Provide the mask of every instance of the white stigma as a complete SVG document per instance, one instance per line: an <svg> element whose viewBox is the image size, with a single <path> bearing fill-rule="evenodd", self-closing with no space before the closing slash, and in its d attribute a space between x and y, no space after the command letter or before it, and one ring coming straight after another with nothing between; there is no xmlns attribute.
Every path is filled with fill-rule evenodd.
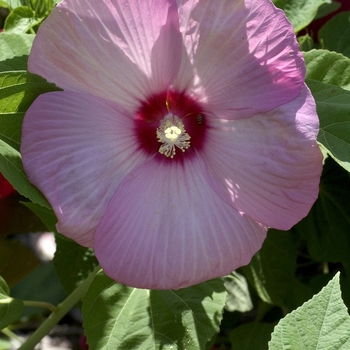
<svg viewBox="0 0 350 350"><path fill-rule="evenodd" d="M173 158L176 153L176 147L180 149L183 152L190 147L190 136L185 132L184 125L178 117L170 113L165 116L157 130L157 138L161 145L159 149L160 153L168 157Z"/></svg>

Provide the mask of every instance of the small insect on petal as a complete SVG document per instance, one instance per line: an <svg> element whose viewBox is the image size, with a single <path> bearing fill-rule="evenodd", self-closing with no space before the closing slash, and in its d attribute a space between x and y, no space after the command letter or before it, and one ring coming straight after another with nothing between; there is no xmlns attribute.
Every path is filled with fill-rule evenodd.
<svg viewBox="0 0 350 350"><path fill-rule="evenodd" d="M197 117L197 121L198 125L202 125L203 119L203 115L202 114L198 114Z"/></svg>

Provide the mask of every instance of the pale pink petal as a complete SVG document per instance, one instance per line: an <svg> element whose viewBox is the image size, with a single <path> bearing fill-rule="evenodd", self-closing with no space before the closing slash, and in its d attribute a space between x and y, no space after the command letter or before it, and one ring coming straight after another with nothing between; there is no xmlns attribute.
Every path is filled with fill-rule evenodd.
<svg viewBox="0 0 350 350"><path fill-rule="evenodd" d="M112 103L86 95L75 93L54 92L40 95L28 110L23 123L21 152L22 152L24 167L30 181L42 191L52 206L58 218L58 231L85 246L92 246L94 231L106 209L107 204L123 178L135 166L144 160L145 153L137 151L138 145L133 132L133 122L123 110Z"/></svg>
<svg viewBox="0 0 350 350"><path fill-rule="evenodd" d="M209 172L209 180L219 195L238 210L265 225L279 229L288 229L293 225L306 216L317 197L320 176L322 168L322 155L315 140L318 129L318 122L313 98L306 87L299 97L293 101L263 115L257 115L251 118L231 121L223 120L213 117L208 120L209 127L206 143L202 155L207 163L205 170Z"/></svg>
<svg viewBox="0 0 350 350"><path fill-rule="evenodd" d="M277 9L270 0L224 0L220 1L206 0L178 0L179 6L180 29L183 34L188 57L183 55L182 66L175 84L180 90L186 88L192 91L205 105L206 110L217 111L227 119L236 119L254 115L259 112L267 111L292 100L299 94L302 88L305 74L305 66L292 27L281 10Z"/></svg>
<svg viewBox="0 0 350 350"><path fill-rule="evenodd" d="M29 70L42 76L66 90L88 93L115 102L124 107L135 109L139 100L150 94L166 88L177 74L180 65L182 40L180 34L175 0L138 0L98 0L98 5L96 1L64 0L54 9L49 17L40 28L34 43L29 59Z"/></svg>
<svg viewBox="0 0 350 350"><path fill-rule="evenodd" d="M117 281L133 287L156 289L177 289L230 273L233 270L248 263L255 252L260 248L266 233L266 229L238 212L219 198L206 181L198 159L193 155L183 162L177 161L169 161L160 155L131 172L119 187L108 206L106 213L96 231L95 244L95 253L105 273Z"/></svg>

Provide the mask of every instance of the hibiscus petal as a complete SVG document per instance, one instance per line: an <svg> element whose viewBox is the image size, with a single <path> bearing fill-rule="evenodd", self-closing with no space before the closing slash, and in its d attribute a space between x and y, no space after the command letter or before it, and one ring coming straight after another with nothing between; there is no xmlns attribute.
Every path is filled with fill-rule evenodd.
<svg viewBox="0 0 350 350"><path fill-rule="evenodd" d="M218 112L227 119L235 119L252 116L257 113L267 111L292 100L299 94L302 88L305 74L305 66L292 27L281 10L277 9L270 0L224 0L220 1L204 0L179 0L180 29L183 34L188 56L187 60L183 58L182 65L176 84L180 90L185 88L193 89L198 96L206 105L206 109Z"/></svg>
<svg viewBox="0 0 350 350"><path fill-rule="evenodd" d="M306 216L317 197L319 181L322 168L322 156L315 140L318 130L318 122L313 99L306 86L299 97L293 101L269 112L264 115L257 115L251 118L232 121L218 119L214 117L208 120L208 132L204 150L202 155L207 163L207 169L212 186L221 197L236 208L252 218L268 226L280 229L288 229L300 220Z"/></svg>
<svg viewBox="0 0 350 350"><path fill-rule="evenodd" d="M159 156L143 164L128 175L119 187L108 206L106 213L96 231L95 253L102 267L108 275L117 281L134 287L156 289L178 289L229 273L240 266L247 264L255 252L260 248L266 233L266 229L238 212L219 198L206 181L198 159L194 156L184 162L163 160L163 156Z"/></svg>
<svg viewBox="0 0 350 350"><path fill-rule="evenodd" d="M131 109L135 108L140 99L168 86L177 73L180 64L182 39L180 34L175 0L160 0L156 2L149 0L135 1L99 0L97 7L94 1L71 0L61 2L52 12L48 19L40 27L29 58L29 70L42 76L66 90L88 93L115 102L124 107Z"/></svg>
<svg viewBox="0 0 350 350"><path fill-rule="evenodd" d="M134 135L132 119L127 117L124 111L112 103L83 94L63 92L53 92L39 96L28 110L23 123L21 152L22 152L24 167L30 181L40 189L50 202L58 218L58 231L85 246L92 246L94 231L106 209L107 204L124 176L135 166L144 160L145 153L137 151L138 145Z"/></svg>

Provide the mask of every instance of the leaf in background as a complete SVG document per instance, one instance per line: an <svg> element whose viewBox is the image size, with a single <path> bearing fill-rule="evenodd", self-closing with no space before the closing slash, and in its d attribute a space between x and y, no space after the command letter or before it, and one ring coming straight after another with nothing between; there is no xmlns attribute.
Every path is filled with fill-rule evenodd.
<svg viewBox="0 0 350 350"><path fill-rule="evenodd" d="M21 134L21 127L24 115L26 111L33 101L42 93L50 91L59 90L54 84L50 84L44 79L39 76L26 72L19 71L15 72L0 72L0 138L17 150L19 149Z"/></svg>
<svg viewBox="0 0 350 350"><path fill-rule="evenodd" d="M1 140L0 141L0 171L4 176L13 186L19 193L28 198L33 202L42 205L42 206L50 208L49 204L45 198L28 180L25 174L23 167L20 153Z"/></svg>
<svg viewBox="0 0 350 350"><path fill-rule="evenodd" d="M339 282L339 272L321 291L310 300L297 309L292 312L282 319L275 328L269 345L269 350L300 349L327 350L325 349L346 350L350 348L350 319L345 306L341 298L341 294Z"/></svg>
<svg viewBox="0 0 350 350"><path fill-rule="evenodd" d="M350 260L349 254L350 240L349 230L350 224L350 213L346 208L350 208L350 181L349 174L330 158L328 158L325 163L321 180L319 197L307 217L297 224L294 228L306 241L308 250L313 260L321 262L346 262Z"/></svg>
<svg viewBox="0 0 350 350"><path fill-rule="evenodd" d="M315 44L312 37L309 35L307 34L303 36L299 36L297 39L300 46L300 50L303 51L309 51L314 49L315 48Z"/></svg>
<svg viewBox="0 0 350 350"><path fill-rule="evenodd" d="M0 35L0 62L5 60L10 59L16 56L29 55L35 35L33 34L28 34L8 33L2 32ZM14 65L13 70L26 69L27 65L18 68ZM1 68L0 71L4 71Z"/></svg>
<svg viewBox="0 0 350 350"><path fill-rule="evenodd" d="M267 236L260 251L255 254L249 265L243 267L242 270L249 281L255 289L262 300L270 304L281 306L285 306L285 300L293 285L293 281L296 268L297 250L297 246L295 241L296 237L292 232L279 231L270 229Z"/></svg>
<svg viewBox="0 0 350 350"><path fill-rule="evenodd" d="M53 261L56 273L62 285L67 293L71 293L81 281L88 277L88 276L98 264L93 252L92 249L84 247L58 233L56 227L57 219L52 209L46 208L34 203L23 203L38 216L51 232L55 232L56 246L56 252Z"/></svg>
<svg viewBox="0 0 350 350"><path fill-rule="evenodd" d="M179 349L194 350L203 349L212 336L218 332L226 297L226 293L221 279L212 280L192 287L175 291L168 290L160 291L132 288L117 283L100 272L94 280L83 299L83 308L84 326L90 350L115 349L121 350L144 349Z"/></svg>
<svg viewBox="0 0 350 350"><path fill-rule="evenodd" d="M234 329L230 334L230 338L232 349L247 350L268 350L268 343L271 338L271 334L273 330L275 325L270 323L261 323L256 322L244 324Z"/></svg>
<svg viewBox="0 0 350 350"><path fill-rule="evenodd" d="M35 203L27 202L23 202L23 206L24 205L34 213L35 213L38 218L39 218L49 231L53 232L57 234L56 227L57 219L53 210L47 207L44 207Z"/></svg>
<svg viewBox="0 0 350 350"><path fill-rule="evenodd" d="M304 28L308 25L314 20L318 13L320 6L324 4L329 4L333 1L331 0L279 0L273 0L275 5L283 10L288 18L291 22L294 28L294 32L298 32Z"/></svg>
<svg viewBox="0 0 350 350"><path fill-rule="evenodd" d="M318 35L318 40L322 45L322 47L331 51L335 51L344 55L350 58L350 20L350 11L340 13L325 23L325 25L319 30Z"/></svg>
<svg viewBox="0 0 350 350"><path fill-rule="evenodd" d="M31 250L18 241L6 239L0 239L0 273L6 280L8 284L12 287L35 269L39 264L38 259Z"/></svg>
<svg viewBox="0 0 350 350"><path fill-rule="evenodd" d="M246 312L252 310L253 306L246 278L242 275L236 272L232 272L230 275L223 277L224 282L225 286L227 292L226 309L231 312L236 311L242 312Z"/></svg>
<svg viewBox="0 0 350 350"><path fill-rule="evenodd" d="M11 9L11 10L22 5L21 0L1 0L1 4L2 2L5 6L3 7L7 8Z"/></svg>
<svg viewBox="0 0 350 350"><path fill-rule="evenodd" d="M316 101L318 115L320 119L320 131L318 136L318 140L327 150L330 155L343 167L348 171L350 171L350 115L349 111L350 107L350 92L335 86L307 79L306 81Z"/></svg>
<svg viewBox="0 0 350 350"><path fill-rule="evenodd" d="M71 293L82 281L88 277L98 264L97 259L95 258L93 250L82 246L71 240L69 240L61 235L55 235L56 241L56 250L53 262L54 264L56 273L59 278L62 285L67 293Z"/></svg>
<svg viewBox="0 0 350 350"><path fill-rule="evenodd" d="M24 197L17 195L13 195L6 198L0 198L0 236L4 237L13 234L18 234L32 232L42 232L47 230L45 226L38 217L21 203L18 201Z"/></svg>
<svg viewBox="0 0 350 350"><path fill-rule="evenodd" d="M335 52L331 52L327 50L312 50L304 53L304 57L307 69L306 78L329 84L335 85L344 89L350 90L350 59L346 57L341 54Z"/></svg>
<svg viewBox="0 0 350 350"><path fill-rule="evenodd" d="M334 1L330 3L325 3L321 5L318 9L317 15L316 15L315 19L320 19L338 10L341 6L340 2Z"/></svg>
<svg viewBox="0 0 350 350"><path fill-rule="evenodd" d="M9 297L9 289L4 279L0 275L0 330L6 327L17 320L19 317L23 308L23 304L21 300L15 299Z"/></svg>
<svg viewBox="0 0 350 350"><path fill-rule="evenodd" d="M41 264L33 271L12 288L11 289L11 295L15 298L23 300L29 300L47 302L56 305L63 301L67 296L60 283L55 273L52 262L48 262ZM40 307L25 307L22 313L23 318L34 315L48 314L48 310Z"/></svg>
<svg viewBox="0 0 350 350"><path fill-rule="evenodd" d="M26 6L21 6L16 8L12 11L10 13L5 20L4 31L8 33L26 33L32 29L35 26L39 24L43 21L43 18L37 18L35 12L30 8Z"/></svg>

